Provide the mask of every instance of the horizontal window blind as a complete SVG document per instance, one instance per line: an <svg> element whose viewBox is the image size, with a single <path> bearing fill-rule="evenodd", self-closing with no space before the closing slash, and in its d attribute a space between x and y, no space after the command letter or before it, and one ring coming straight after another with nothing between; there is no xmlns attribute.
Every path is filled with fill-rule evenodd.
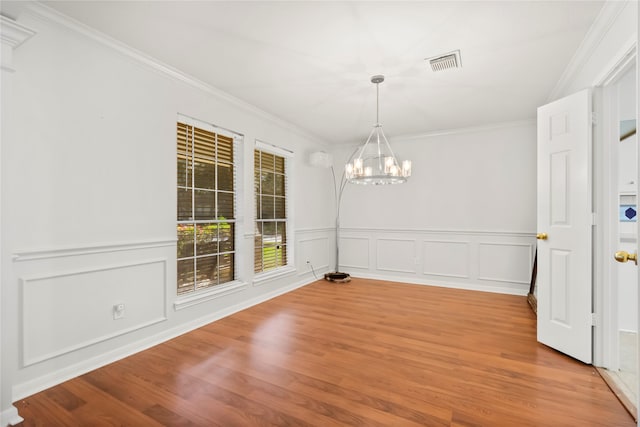
<svg viewBox="0 0 640 427"><path fill-rule="evenodd" d="M254 151L254 184L256 215L254 258L254 272L258 273L273 270L287 265L288 261L287 252L287 185L286 166L287 158L269 151L259 145Z"/></svg>
<svg viewBox="0 0 640 427"><path fill-rule="evenodd" d="M219 132L210 125L199 126L193 123L178 121L177 126L177 265L178 274L177 293L183 294L235 280L235 165L236 137Z"/></svg>

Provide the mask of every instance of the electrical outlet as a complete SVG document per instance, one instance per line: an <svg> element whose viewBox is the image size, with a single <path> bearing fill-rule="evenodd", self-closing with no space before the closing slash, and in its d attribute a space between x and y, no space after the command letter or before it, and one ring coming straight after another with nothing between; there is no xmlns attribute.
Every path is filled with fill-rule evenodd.
<svg viewBox="0 0 640 427"><path fill-rule="evenodd" d="M117 303L119 304L114 304L113 309L113 316L114 320L120 319L125 317L125 304L123 303Z"/></svg>

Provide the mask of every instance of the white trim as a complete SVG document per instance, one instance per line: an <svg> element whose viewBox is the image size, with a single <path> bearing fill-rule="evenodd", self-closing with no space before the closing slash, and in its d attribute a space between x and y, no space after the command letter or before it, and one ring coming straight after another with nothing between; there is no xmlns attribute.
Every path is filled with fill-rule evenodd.
<svg viewBox="0 0 640 427"><path fill-rule="evenodd" d="M0 36L1 38L0 53L1 58L0 67L3 71L14 72L13 63L13 51L36 33L34 31L22 25L7 17L0 15Z"/></svg>
<svg viewBox="0 0 640 427"><path fill-rule="evenodd" d="M255 148L258 150L263 151L280 156L286 158L294 158L294 152L285 148L268 143L255 138Z"/></svg>
<svg viewBox="0 0 640 427"><path fill-rule="evenodd" d="M153 240L111 243L105 243L83 246L74 246L46 249L24 250L16 251L12 256L14 262L30 261L64 257L94 254L123 251L147 249L174 246L176 245L177 238L166 238Z"/></svg>
<svg viewBox="0 0 640 427"><path fill-rule="evenodd" d="M253 286L260 286L267 282L272 281L276 279L284 277L289 276L296 272L296 268L292 265L288 265L264 272L259 273L254 276L253 282ZM289 257L289 255L286 256Z"/></svg>
<svg viewBox="0 0 640 427"><path fill-rule="evenodd" d="M348 240L363 240L367 242L367 265L361 266L350 264L341 263L340 267L347 268L366 269L370 269L371 259L371 237L369 236L364 237L354 236L346 236L341 232L340 241ZM341 231L346 230L341 227ZM343 260L344 258L344 251L343 254ZM337 243L340 244L340 242Z"/></svg>
<svg viewBox="0 0 640 427"><path fill-rule="evenodd" d="M15 401L34 394L58 384L129 356L184 334L218 320L304 286L316 281L315 279L309 280L305 279L292 284L239 303L191 321L163 331L131 344L120 347L111 351L86 360L73 365L64 367L56 371L51 372L23 383L15 384L12 389L12 394Z"/></svg>
<svg viewBox="0 0 640 427"><path fill-rule="evenodd" d="M417 239L399 238L383 238L375 238L375 269L379 271L387 271L392 272L403 273L416 274L415 262L417 255ZM390 268L380 267L380 242L382 241L410 242L413 243L413 263L414 267L413 270L407 270Z"/></svg>
<svg viewBox="0 0 640 427"><path fill-rule="evenodd" d="M222 127L218 125L201 120L193 117L178 113L177 121L181 123L208 131L212 132L234 139L243 139L244 135L238 132Z"/></svg>
<svg viewBox="0 0 640 427"><path fill-rule="evenodd" d="M31 3L28 9L34 16L48 22L53 22L87 37L132 59L143 65L174 79L214 96L283 128L306 138L323 146L328 145L321 138L281 118L256 107L175 68L162 62L155 58L140 51L97 30L40 3Z"/></svg>
<svg viewBox="0 0 640 427"><path fill-rule="evenodd" d="M177 311L215 299L239 292L247 288L248 284L245 282L236 280L221 285L213 286L213 287L196 293L178 297L174 303L174 310Z"/></svg>
<svg viewBox="0 0 640 427"><path fill-rule="evenodd" d="M594 133L594 152L598 154L599 163L595 164L594 187L596 194L596 208L598 212L593 253L594 273L594 311L603 321L594 326L593 343L594 365L613 370L619 369L618 302L619 294L618 271L609 261L611 254L619 249L618 238L618 229L619 219L617 210L610 208L618 205L617 161L618 145L609 143L618 139L619 126L618 119L618 93L613 86L621 76L628 72L636 58L635 39L632 49L623 50L612 61L602 74L602 84L594 91L599 97L594 100L594 107L598 113L597 124L598 131ZM621 240L627 240L631 243L636 243L634 234L620 236Z"/></svg>
<svg viewBox="0 0 640 427"><path fill-rule="evenodd" d="M425 139L442 136L466 134L471 133L484 132L510 128L529 126L535 126L536 122L535 118L529 118L531 119L518 120L506 122L501 122L490 124L457 128L436 130L418 134L411 134L395 136L392 138L394 142L400 142Z"/></svg>
<svg viewBox="0 0 640 427"><path fill-rule="evenodd" d="M422 239L422 252L423 250L422 261L421 259L423 265L421 273L422 275L431 276L450 277L455 278L466 279L470 279L469 265L469 261L467 258L467 275L444 273L430 272L425 270L424 265L424 260L426 257L424 247L426 243L433 243L456 244L462 244L466 246L467 252L467 256L471 256L471 241L447 240L430 240Z"/></svg>
<svg viewBox="0 0 640 427"><path fill-rule="evenodd" d="M14 20L0 14L0 32L1 42L11 48L14 49L36 34L36 32L29 28L23 25L18 23Z"/></svg>
<svg viewBox="0 0 640 427"><path fill-rule="evenodd" d="M516 287L500 286L488 286L471 283L458 283L446 281L419 279L409 277L380 274L373 274L365 272L359 272L350 275L353 277L396 282L427 286L441 287L455 289L460 289L484 292L524 296L528 294L528 283L526 287L521 286Z"/></svg>
<svg viewBox="0 0 640 427"><path fill-rule="evenodd" d="M0 418L0 427L4 427L8 425L15 426L19 424L25 420L19 415L16 406L11 405L10 407L2 412Z"/></svg>
<svg viewBox="0 0 640 427"><path fill-rule="evenodd" d="M159 258L133 262L115 264L91 268L85 268L43 275L24 277L19 278L22 305L21 309L22 313L22 367L26 367L38 363L114 338L121 335L125 335L132 332L167 320L166 303L167 288L168 288L167 266L168 260L165 258ZM163 311L160 317L143 322L136 325L110 333L73 345L46 354L42 354L38 356L31 355L27 346L26 326L29 324L29 320L26 316L27 311L25 307L25 288L32 282L48 279L71 276L89 273L100 272L125 268L154 264L161 264L163 267L163 272L164 280L162 292L163 296Z"/></svg>
<svg viewBox="0 0 640 427"><path fill-rule="evenodd" d="M558 82L547 98L547 103L556 99L569 87L575 74L583 67L607 33L614 24L619 14L623 11L626 6L626 2L622 1L606 1L604 5L585 36L580 45L569 62Z"/></svg>
<svg viewBox="0 0 640 427"><path fill-rule="evenodd" d="M410 233L441 234L477 235L489 235L493 236L498 235L514 237L535 237L536 233L534 232L509 231L493 230L474 230L452 229L427 228L405 229L371 228L341 227L341 233L347 232L356 233L397 233L401 234Z"/></svg>
<svg viewBox="0 0 640 427"><path fill-rule="evenodd" d="M636 56L636 41L635 36L622 45L622 46L605 69L606 70L596 77L592 82L592 86L603 86L612 83L620 74L624 74L626 68L634 65Z"/></svg>
<svg viewBox="0 0 640 427"><path fill-rule="evenodd" d="M528 261L528 271L532 271L533 253L533 247L531 244L519 243L492 242L491 242L478 242L478 251L480 252L482 246L489 246L518 247L524 247L528 248L529 252ZM478 280L487 281L497 282L514 283L529 285L530 283L530 279L522 281L514 280L510 280L501 278L487 277L478 274L477 278Z"/></svg>
<svg viewBox="0 0 640 427"><path fill-rule="evenodd" d="M277 276L289 274L291 270L295 271L295 247L296 231L294 228L294 208L295 202L293 197L294 191L294 182L292 178L294 175L294 152L284 148L277 146L255 139L254 148L257 150L278 156L284 158L285 214L286 234L284 243L287 249L286 253L287 257L287 264L274 270L269 270L258 273L254 279L254 286L259 286L264 280L270 280L270 272L273 272ZM254 197L254 204L253 212L257 211L256 201L258 197ZM255 176L255 152L254 150L252 166L254 164L254 178ZM254 218L254 224L267 219L263 219ZM255 256L253 262L255 268Z"/></svg>
<svg viewBox="0 0 640 427"><path fill-rule="evenodd" d="M301 233L299 234L305 233L326 232L333 232L335 231L335 227L322 227L320 228L305 228L295 229L296 233Z"/></svg>

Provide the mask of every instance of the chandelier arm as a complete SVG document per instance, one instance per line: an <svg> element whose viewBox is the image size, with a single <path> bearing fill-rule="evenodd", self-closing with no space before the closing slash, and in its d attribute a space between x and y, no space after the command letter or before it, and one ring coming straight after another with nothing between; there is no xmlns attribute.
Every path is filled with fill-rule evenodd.
<svg viewBox="0 0 640 427"><path fill-rule="evenodd" d="M377 149L378 165L378 170L383 170L382 159L382 154L380 137L380 133L382 133L383 137L383 138L386 142L386 136L385 138L384 133L381 126L379 126L375 129L377 129L376 134Z"/></svg>
<svg viewBox="0 0 640 427"><path fill-rule="evenodd" d="M386 145L386 146L393 158L397 165L397 158L390 145L383 130L381 128L380 130L382 134L383 138L383 139Z"/></svg>
<svg viewBox="0 0 640 427"><path fill-rule="evenodd" d="M365 143L360 150L356 157L360 157L361 158L366 148L370 141L373 134L376 130L376 127L374 127L370 133ZM358 151L358 149L357 147L354 153ZM352 153L351 160L354 158Z"/></svg>

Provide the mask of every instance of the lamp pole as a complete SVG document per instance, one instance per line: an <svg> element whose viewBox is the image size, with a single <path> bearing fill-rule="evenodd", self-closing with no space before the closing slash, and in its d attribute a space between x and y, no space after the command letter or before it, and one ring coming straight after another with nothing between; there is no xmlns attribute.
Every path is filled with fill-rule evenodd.
<svg viewBox="0 0 640 427"><path fill-rule="evenodd" d="M340 227L340 210L342 197L348 181L346 178L344 170L341 176L339 186L338 183L334 167L330 166L334 184L334 192L336 204L336 216L335 225L336 229L335 236L335 272L325 274L324 276L325 280L336 282L349 282L351 279L349 273L339 272L339 249ZM358 150L357 147L352 156Z"/></svg>

